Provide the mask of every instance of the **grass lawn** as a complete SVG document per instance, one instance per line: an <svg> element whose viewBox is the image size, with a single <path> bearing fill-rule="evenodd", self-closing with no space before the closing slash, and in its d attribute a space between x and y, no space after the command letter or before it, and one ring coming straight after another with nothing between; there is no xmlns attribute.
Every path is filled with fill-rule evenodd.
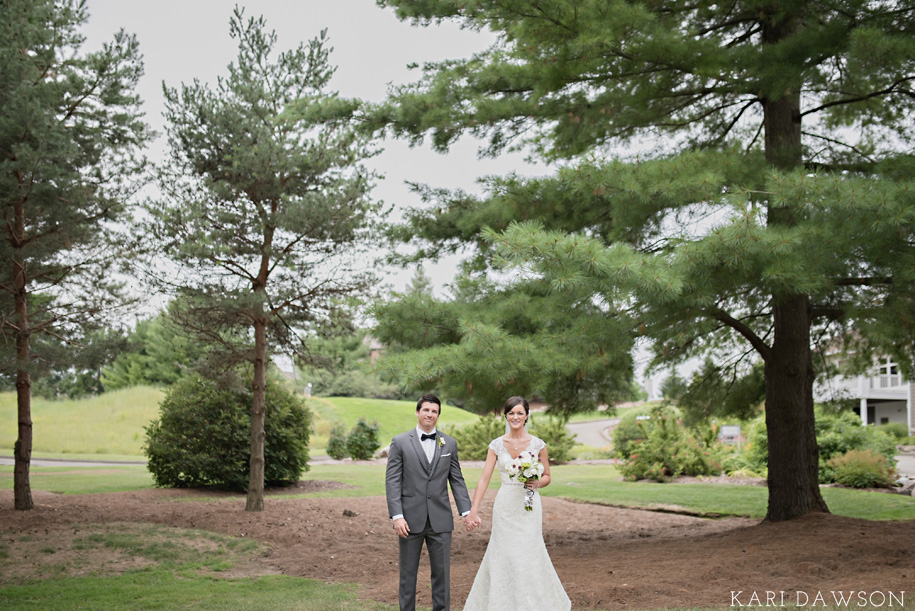
<svg viewBox="0 0 915 611"><path fill-rule="evenodd" d="M611 465L559 465L552 467L554 483L543 491L544 496L636 508L678 508L701 515L733 515L762 518L766 512L768 493L765 487L718 484L667 484L620 481L618 472ZM63 467L32 467L31 484L33 489L72 494L142 489L152 486L152 479L143 465L124 465L116 467L67 468ZM823 488L824 498L834 514L850 517L877 520L915 520L915 497L833 488ZM314 466L301 478L307 480L328 480L345 482L354 488L306 494L290 494L289 497L326 498L340 498L384 495L384 465L345 463ZM12 466L0 466L0 489L12 489ZM469 489L474 489L482 472L481 468L464 468L464 476ZM492 478L490 489L498 488L498 478Z"/></svg>
<svg viewBox="0 0 915 611"><path fill-rule="evenodd" d="M54 539L53 548L42 542L41 560L29 571L18 576L30 575L22 584L13 575L20 560L17 556L31 541L31 536L0 543L0 609L212 609L245 610L303 609L319 611L334 611L345 608L376 610L391 610L389 605L357 600L356 586L325 584L316 580L274 575L228 579L220 575L238 567L257 567L265 549L256 541L198 530L189 530L156 525L96 525L90 533L77 531L66 539ZM108 564L141 565L122 574L105 574ZM86 557L95 559L88 576L66 577L73 572L85 572ZM72 550L80 550L79 557L68 554Z"/></svg>
<svg viewBox="0 0 915 611"><path fill-rule="evenodd" d="M33 458L95 459L136 461L145 459L142 449L145 439L145 427L159 415L159 404L164 395L162 389L140 386L107 393L86 399L49 401L38 397L32 398L32 416L34 429ZM384 447L392 437L416 425L415 402L340 397L308 399L308 406L315 413L310 448L320 453L326 446L331 426L339 423L349 429L363 416L369 423L376 419L380 426L379 440ZM16 396L13 392L0 393L0 453L11 455L17 435ZM441 426L473 423L479 416L447 404L442 411Z"/></svg>
<svg viewBox="0 0 915 611"><path fill-rule="evenodd" d="M153 480L145 465L130 465L90 467L44 467L30 466L30 489L65 494L103 493L145 489L153 487ZM0 466L0 489L13 490L13 466Z"/></svg>
<svg viewBox="0 0 915 611"><path fill-rule="evenodd" d="M141 455L145 436L144 428L152 420L158 417L158 406L164 394L161 389L145 386L118 390L82 400L48 400L37 397L32 397L33 449L36 457L45 453L66 454L99 454L137 457ZM16 396L14 392L0 393L0 448L11 454L17 437Z"/></svg>
<svg viewBox="0 0 915 611"><path fill-rule="evenodd" d="M285 576L266 576L258 578L228 579L183 573L166 568L109 577L56 578L28 585L0 588L0 607L8 611L23 609L109 609L132 610L165 609L195 609L241 611L273 611L278 609L320 611L336 611L347 608L371 611L396 610L392 606L357 599L355 586L326 584L314 580Z"/></svg>
<svg viewBox="0 0 915 611"><path fill-rule="evenodd" d="M717 484L671 484L622 482L615 468L608 465L558 465L551 468L554 483L543 491L543 496L637 508L677 507L696 514L746 516L760 519L765 516L769 492L763 487ZM825 487L823 494L833 514L875 520L915 520L915 498L897 495ZM342 465L316 465L302 479L345 481L355 488L302 495L310 498L374 496L384 494L384 469L383 465L346 464ZM481 468L463 468L465 480L470 490L474 489L482 472ZM492 478L490 489L498 488L498 478Z"/></svg>
<svg viewBox="0 0 915 611"><path fill-rule="evenodd" d="M314 431L310 444L311 449L325 449L330 430L335 424L342 424L349 430L362 416L369 424L376 419L380 427L379 440L382 446L386 446L394 436L416 426L416 402L343 397L313 398L307 402L315 415ZM442 410L438 426L461 425L475 422L479 417L475 414L450 405L445 405Z"/></svg>

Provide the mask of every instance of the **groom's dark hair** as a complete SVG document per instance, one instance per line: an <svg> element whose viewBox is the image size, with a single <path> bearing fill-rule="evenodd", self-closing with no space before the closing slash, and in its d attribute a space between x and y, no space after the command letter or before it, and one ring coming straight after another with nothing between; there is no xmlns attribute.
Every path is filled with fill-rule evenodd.
<svg viewBox="0 0 915 611"><path fill-rule="evenodd" d="M419 398L416 409L417 413L419 411L424 403L433 403L438 405L440 415L442 407L440 399L436 395L432 394L426 394Z"/></svg>

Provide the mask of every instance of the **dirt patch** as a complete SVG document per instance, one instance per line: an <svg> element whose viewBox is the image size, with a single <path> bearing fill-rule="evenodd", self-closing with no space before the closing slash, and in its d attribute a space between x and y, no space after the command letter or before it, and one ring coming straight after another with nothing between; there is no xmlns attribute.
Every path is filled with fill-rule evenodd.
<svg viewBox="0 0 915 611"><path fill-rule="evenodd" d="M55 577L110 576L143 569L165 561L177 566L194 563L203 573L230 577L266 573L258 561L260 555L270 552L267 546L250 539L240 539L202 530L177 529L153 524L116 522L94 524L78 522L66 524L62 523L5 532L0 545L0 587Z"/></svg>
<svg viewBox="0 0 915 611"><path fill-rule="evenodd" d="M790 522L770 524L742 518L708 519L674 514L609 507L544 498L545 543L575 608L609 608L722 607L731 605L731 591L742 591L741 602L746 603L752 592L784 591L792 603L798 590L814 595L836 590L907 592L911 600L915 573L915 522L872 522L829 515L814 515ZM199 529L260 542L257 562L239 569L241 575L279 573L336 582L359 583L364 597L396 605L397 546L382 497L342 499L282 498L289 489L273 490L263 513L244 512L244 495L196 490L154 490L73 496L34 491L35 511L14 512L11 491L0 491L0 544L9 558L22 557L39 562L55 555L40 550L54 545L55 537L74 539L73 532L96 525L149 524L186 529ZM488 542L492 490L484 503L484 526L471 533L455 530L452 555L452 593L454 608L461 608ZM419 603L429 607L428 565L424 557L420 570ZM330 482L302 482L296 493L335 485ZM30 537L28 555L20 557L22 537Z"/></svg>

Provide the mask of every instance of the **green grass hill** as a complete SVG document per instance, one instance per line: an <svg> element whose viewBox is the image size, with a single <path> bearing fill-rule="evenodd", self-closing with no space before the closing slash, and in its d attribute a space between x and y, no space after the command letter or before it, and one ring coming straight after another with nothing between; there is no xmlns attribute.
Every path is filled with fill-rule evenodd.
<svg viewBox="0 0 915 611"><path fill-rule="evenodd" d="M57 457L61 455L74 458L100 455L112 459L142 459L146 425L158 416L160 402L165 394L162 389L145 386L139 386L78 400L48 400L37 397L32 398L33 454L37 457ZM314 415L313 432L310 445L313 453L324 452L331 427L341 423L349 430L361 416L370 422L377 420L380 426L379 440L382 446L387 445L393 436L416 425L415 402L354 398L311 398L307 402ZM0 393L0 453L11 455L17 435L16 396L13 392ZM458 408L445 405L439 425L460 425L475 421L478 416Z"/></svg>

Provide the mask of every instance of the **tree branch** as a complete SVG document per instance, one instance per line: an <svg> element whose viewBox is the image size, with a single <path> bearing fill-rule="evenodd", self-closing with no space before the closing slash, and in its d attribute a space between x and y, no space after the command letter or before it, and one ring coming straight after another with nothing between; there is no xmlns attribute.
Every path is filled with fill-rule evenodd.
<svg viewBox="0 0 915 611"><path fill-rule="evenodd" d="M734 318L725 311L718 308L704 310L707 314L736 331L746 339L760 355L764 360L768 359L771 349L753 330L741 321Z"/></svg>

